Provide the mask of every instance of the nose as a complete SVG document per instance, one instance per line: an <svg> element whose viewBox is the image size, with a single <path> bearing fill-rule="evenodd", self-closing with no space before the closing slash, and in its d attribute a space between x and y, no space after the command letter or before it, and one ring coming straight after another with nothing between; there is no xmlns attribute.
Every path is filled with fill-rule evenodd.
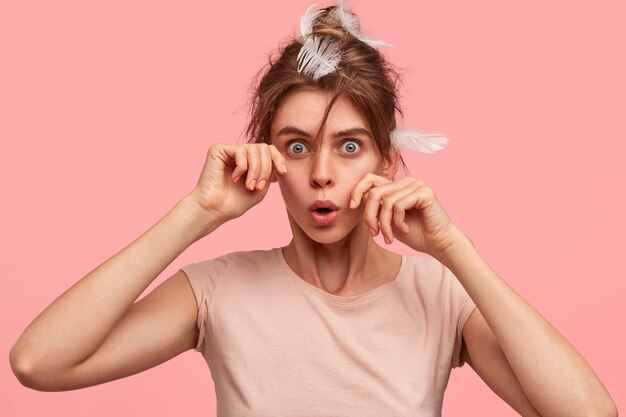
<svg viewBox="0 0 626 417"><path fill-rule="evenodd" d="M334 184L334 170L332 165L331 156L327 150L319 150L311 160L310 175L310 182L312 187L326 187Z"/></svg>

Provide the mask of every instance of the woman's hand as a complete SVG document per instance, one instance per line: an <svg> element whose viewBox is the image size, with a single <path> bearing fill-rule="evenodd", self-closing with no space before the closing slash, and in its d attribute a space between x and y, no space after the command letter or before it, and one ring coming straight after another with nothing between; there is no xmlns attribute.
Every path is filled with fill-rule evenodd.
<svg viewBox="0 0 626 417"><path fill-rule="evenodd" d="M357 208L363 200L365 204L364 219L370 229L371 235L376 236L381 230L387 244L391 243L394 237L415 250L435 256L445 253L456 242L464 235L453 223L430 188L422 182L412 177L407 177L397 181L393 181L369 172L356 186L352 193L351 208Z"/></svg>
<svg viewBox="0 0 626 417"><path fill-rule="evenodd" d="M197 184L190 196L205 211L223 221L227 221L240 216L263 199L267 193L270 183L276 182L276 172L282 175L286 174L286 164L283 156L274 145L261 144L215 144L210 147L203 169Z"/></svg>

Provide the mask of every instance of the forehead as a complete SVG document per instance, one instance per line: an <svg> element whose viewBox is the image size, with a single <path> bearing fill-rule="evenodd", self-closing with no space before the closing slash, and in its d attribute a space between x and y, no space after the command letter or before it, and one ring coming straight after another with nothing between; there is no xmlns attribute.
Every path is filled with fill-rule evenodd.
<svg viewBox="0 0 626 417"><path fill-rule="evenodd" d="M272 137L276 136L277 132L285 126L294 126L311 133L316 132L320 125L326 109L333 97L332 93L314 89L304 89L291 94L285 99L279 108L273 121L271 131ZM360 111L344 96L338 98L330 111L326 124L326 132L332 132L355 128L363 128L370 131L369 124Z"/></svg>

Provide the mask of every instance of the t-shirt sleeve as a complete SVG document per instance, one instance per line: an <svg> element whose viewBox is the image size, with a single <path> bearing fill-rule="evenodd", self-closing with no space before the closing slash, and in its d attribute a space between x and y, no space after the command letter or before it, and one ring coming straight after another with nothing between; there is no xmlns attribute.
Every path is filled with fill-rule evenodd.
<svg viewBox="0 0 626 417"><path fill-rule="evenodd" d="M198 308L198 314L196 324L199 332L199 336L194 350L200 352L204 351L206 344L206 338L209 337L211 325L209 315L210 307L216 291L216 284L220 269L222 269L224 262L220 258L213 260L207 260L187 265L180 268L186 275L190 284L195 297Z"/></svg>
<svg viewBox="0 0 626 417"><path fill-rule="evenodd" d="M452 368L460 367L464 365L465 361L461 357L461 351L463 339L463 329L472 312L475 310L476 306L475 304L459 281L447 267L443 266L445 278L450 280L451 296L451 308L453 317L457 317L456 334L453 351L452 362Z"/></svg>

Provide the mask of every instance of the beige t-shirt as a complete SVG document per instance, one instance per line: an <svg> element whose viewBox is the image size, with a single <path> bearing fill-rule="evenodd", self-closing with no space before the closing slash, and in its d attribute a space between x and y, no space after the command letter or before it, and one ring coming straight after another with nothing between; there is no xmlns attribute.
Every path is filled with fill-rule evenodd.
<svg viewBox="0 0 626 417"><path fill-rule="evenodd" d="M197 323L199 334L196 350L202 353L209 366L216 390L217 417L280 416L440 416L444 392L452 368L463 365L460 356L463 326L476 306L451 271L434 258L403 256L400 271L395 279L360 295L347 297L332 295L304 281L286 264L281 247L268 250L230 253L212 260L201 261L181 268L188 276L199 307Z"/></svg>

